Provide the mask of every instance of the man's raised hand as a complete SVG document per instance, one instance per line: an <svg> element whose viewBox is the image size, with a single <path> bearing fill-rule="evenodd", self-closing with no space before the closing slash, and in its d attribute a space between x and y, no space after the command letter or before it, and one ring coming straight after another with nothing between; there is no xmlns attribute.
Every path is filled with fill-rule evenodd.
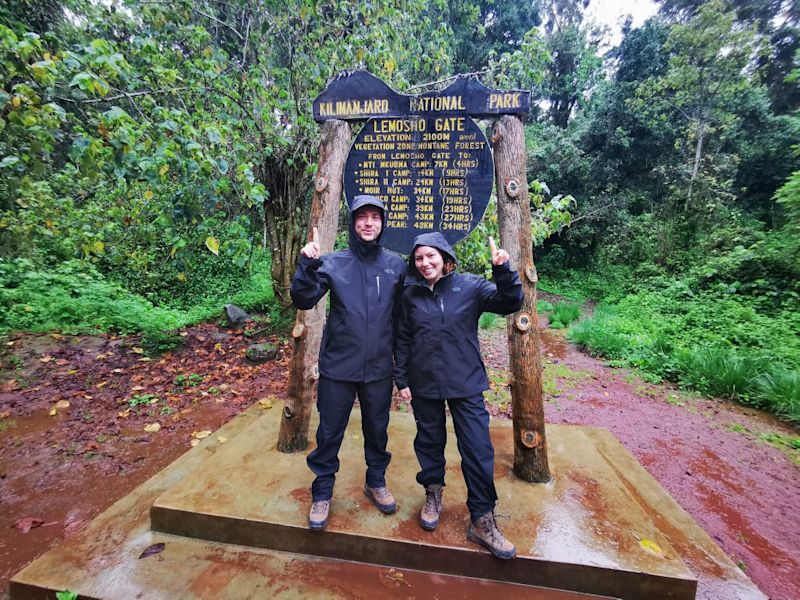
<svg viewBox="0 0 800 600"><path fill-rule="evenodd" d="M491 261L494 266L499 266L509 261L510 256L506 250L497 248L493 237L489 236L489 244L491 252Z"/></svg>
<svg viewBox="0 0 800 600"><path fill-rule="evenodd" d="M312 227L312 240L305 245L301 250L301 254L306 257L312 259L319 259L320 255L320 251L319 236L317 227Z"/></svg>

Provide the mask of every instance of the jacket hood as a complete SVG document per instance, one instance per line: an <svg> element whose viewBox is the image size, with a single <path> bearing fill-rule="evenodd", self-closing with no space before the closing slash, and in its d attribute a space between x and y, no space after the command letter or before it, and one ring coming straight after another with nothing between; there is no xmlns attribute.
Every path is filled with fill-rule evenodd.
<svg viewBox="0 0 800 600"><path fill-rule="evenodd" d="M387 221L385 205L379 198L369 195L359 195L354 198L350 208L350 216L348 228L349 232L349 246L352 251L358 255L364 257L374 256L378 251L380 247L380 240L385 230ZM382 223L381 232L374 241L366 242L359 237L354 228L355 215L356 211L365 206L373 206L379 209L381 216Z"/></svg>
<svg viewBox="0 0 800 600"><path fill-rule="evenodd" d="M444 258L450 258L454 263L458 264L455 253L450 245L441 233L437 232L430 232L418 235L414 240L412 249L409 258L409 265L408 272L418 279L422 277L416 267L414 257L415 249L419 246L428 246L433 247L440 251Z"/></svg>

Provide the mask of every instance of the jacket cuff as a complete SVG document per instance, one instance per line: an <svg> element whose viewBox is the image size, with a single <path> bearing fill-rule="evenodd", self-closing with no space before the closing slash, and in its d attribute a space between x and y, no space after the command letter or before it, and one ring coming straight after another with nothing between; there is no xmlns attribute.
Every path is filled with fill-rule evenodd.
<svg viewBox="0 0 800 600"><path fill-rule="evenodd" d="M299 264L304 270L309 268L314 269L319 268L323 263L322 259L317 259L309 258L301 254L299 258Z"/></svg>
<svg viewBox="0 0 800 600"><path fill-rule="evenodd" d="M493 278L504 275L508 274L511 270L510 265L510 261L506 261L506 262L500 265L492 265L492 272Z"/></svg>

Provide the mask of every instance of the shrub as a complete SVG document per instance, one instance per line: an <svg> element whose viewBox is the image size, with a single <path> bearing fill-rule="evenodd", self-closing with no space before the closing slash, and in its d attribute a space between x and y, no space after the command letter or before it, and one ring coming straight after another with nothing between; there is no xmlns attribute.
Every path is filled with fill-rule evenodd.
<svg viewBox="0 0 800 600"><path fill-rule="evenodd" d="M497 314L489 312L484 312L479 319L479 327L482 329L489 329L495 327L498 316Z"/></svg>
<svg viewBox="0 0 800 600"><path fill-rule="evenodd" d="M248 279L241 281L238 292L214 293L216 288L213 280L206 281L207 295L191 308L184 310L168 306L155 306L148 300L107 279L86 261L76 260L66 261L51 269L41 271L28 259L0 260L0 330L18 330L39 332L56 331L73 334L107 331L121 333L145 332L153 341L151 352L164 349L166 337L159 337L159 332L168 331L217 316L225 303L232 302L248 310L269 308L273 296L268 270L264 273L254 272Z"/></svg>
<svg viewBox="0 0 800 600"><path fill-rule="evenodd" d="M578 304L561 302L554 304L550 318L551 320L551 327L556 322L561 324L562 326L566 326L580 317L580 307Z"/></svg>
<svg viewBox="0 0 800 600"><path fill-rule="evenodd" d="M597 308L592 318L580 322L571 328L567 336L569 340L588 351L592 355L605 357L611 359L621 359L629 345L627 337L619 332L619 325L618 318L611 308L602 306Z"/></svg>
<svg viewBox="0 0 800 600"><path fill-rule="evenodd" d="M737 354L728 348L700 348L687 354L682 365L681 382L708 395L732 398L747 404L761 405L758 399L753 396L755 380L766 372L770 363L765 357L745 354Z"/></svg>
<svg viewBox="0 0 800 600"><path fill-rule="evenodd" d="M754 381L755 395L765 406L769 406L775 413L790 421L800 422L800 373L787 370L779 367L761 375Z"/></svg>

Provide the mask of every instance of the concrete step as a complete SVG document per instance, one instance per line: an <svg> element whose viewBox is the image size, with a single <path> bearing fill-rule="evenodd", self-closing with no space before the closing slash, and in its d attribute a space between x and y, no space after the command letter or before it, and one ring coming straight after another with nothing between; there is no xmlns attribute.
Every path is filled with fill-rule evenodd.
<svg viewBox="0 0 800 600"><path fill-rule="evenodd" d="M501 528L518 549L518 557L511 561L499 561L465 538L468 521L465 486L460 470L454 435L450 430L444 512L437 531L426 532L417 524L424 493L414 479L418 466L412 447L416 424L410 414L392 413L389 438L393 458L387 474L387 483L399 503L395 515L382 515L363 494L365 470L359 410L354 410L340 454L341 467L335 487L331 518L325 532L310 531L306 525L312 475L305 464L305 453L283 454L275 450L279 421L275 416L259 419L234 440L229 441L201 466L157 499L151 511L152 530L189 537L354 561L618 597L694 599L697 582L659 527L660 502L672 502L668 496L644 505L629 489L655 484L644 470L623 475L612 465L625 450L605 430L577 427L549 426L547 432L553 481L545 485L524 483L512 474L513 450L511 422L494 421L491 428L496 452L495 482L500 500L496 511L509 519L499 519Z"/></svg>

